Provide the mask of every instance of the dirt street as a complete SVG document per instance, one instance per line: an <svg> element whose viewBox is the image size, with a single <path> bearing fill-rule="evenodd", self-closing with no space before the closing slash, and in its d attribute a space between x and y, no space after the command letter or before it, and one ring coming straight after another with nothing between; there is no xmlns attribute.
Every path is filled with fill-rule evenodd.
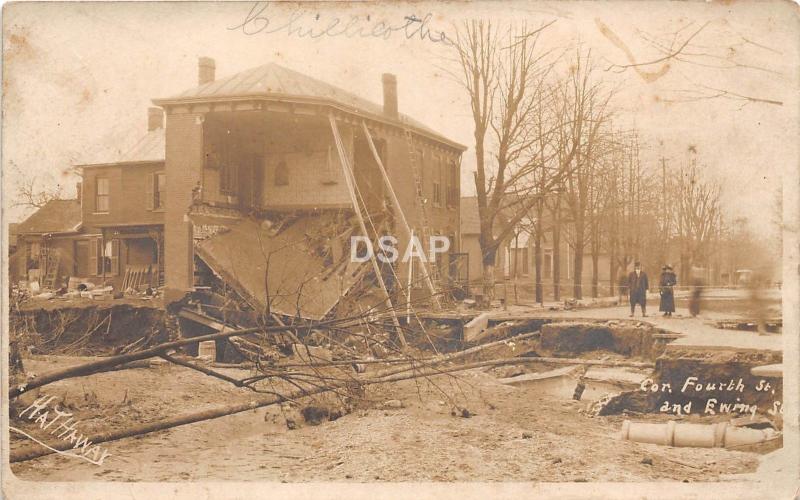
<svg viewBox="0 0 800 500"><path fill-rule="evenodd" d="M497 372L474 370L453 377L441 375L431 379L368 387L365 402L335 421L289 430L280 407L269 407L101 445L113 455L100 466L56 454L12 465L13 472L25 480L58 481L102 480L121 481L264 480L295 482L319 481L714 481L726 474L754 472L758 463L757 454L719 449L675 448L621 441L617 438L624 416L590 418L584 411L591 401L572 401L561 391L543 390L540 386L513 387L497 383ZM181 367L161 363L156 367L104 373L51 384L44 393L66 398L67 405L81 417L80 430L85 434L128 426L228 403L249 401L254 393ZM40 357L26 360L26 369L39 373L80 359ZM33 422L10 421L34 436L39 429ZM31 442L12 432L12 450ZM455 406L469 410L470 418L451 415ZM664 416L636 416L634 420L665 420ZM245 369L222 369L230 375L245 375ZM387 400L400 400L402 407L395 403L385 407ZM443 394L455 395L451 402Z"/></svg>

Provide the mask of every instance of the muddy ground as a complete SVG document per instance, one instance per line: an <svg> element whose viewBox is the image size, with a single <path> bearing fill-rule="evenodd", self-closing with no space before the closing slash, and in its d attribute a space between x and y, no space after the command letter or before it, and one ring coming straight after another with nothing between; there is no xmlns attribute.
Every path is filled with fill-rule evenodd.
<svg viewBox="0 0 800 500"><path fill-rule="evenodd" d="M112 455L100 467L69 456L52 455L12 465L12 471L22 479L44 481L77 481L86 480L135 481L256 480L297 482L324 481L715 481L723 475L756 471L759 454L721 449L673 448L618 440L617 435L625 418L641 421L664 421L666 417L655 415L591 417L584 411L600 393L588 391L583 401L572 401L563 389L553 390L540 386L514 387L496 382L514 368L461 372L457 378L441 375L430 379L367 387L365 399L343 417L314 426L300 422L297 429L289 430L285 421L297 412L270 407L104 444ZM220 405L252 400L255 394L186 368L162 363L152 367L103 373L54 383L41 392L62 398L70 409L81 416L80 431L88 435L97 431L115 429ZM27 370L39 373L89 359L34 355L24 360ZM39 430L35 424L12 419L11 424L34 434ZM12 432L12 451L31 442ZM224 374L242 377L249 371L225 367ZM454 406L469 409L470 418L452 415ZM383 407L388 400L400 400L403 407Z"/></svg>

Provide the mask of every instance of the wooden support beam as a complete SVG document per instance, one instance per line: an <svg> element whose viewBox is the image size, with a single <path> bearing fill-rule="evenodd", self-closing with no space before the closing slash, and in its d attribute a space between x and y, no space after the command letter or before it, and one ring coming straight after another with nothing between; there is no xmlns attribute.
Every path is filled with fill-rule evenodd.
<svg viewBox="0 0 800 500"><path fill-rule="evenodd" d="M355 180L351 166L348 158L333 114L329 114L329 120L339 156L351 201L354 210L362 233L367 237L369 237L355 192ZM407 343L392 303L390 295L384 281L376 258L374 252L370 252L370 259L376 279L378 281L385 296L385 303L391 314L401 345L405 346Z"/></svg>
<svg viewBox="0 0 800 500"><path fill-rule="evenodd" d="M413 233L403 211L384 166L381 160L365 122L362 120L361 125L371 151L382 175L385 184L390 194L393 204L399 215L410 242L413 237ZM421 268L423 272L424 279L429 290L437 310L442 307L439 300L437 291L430 277L425 259L420 259Z"/></svg>

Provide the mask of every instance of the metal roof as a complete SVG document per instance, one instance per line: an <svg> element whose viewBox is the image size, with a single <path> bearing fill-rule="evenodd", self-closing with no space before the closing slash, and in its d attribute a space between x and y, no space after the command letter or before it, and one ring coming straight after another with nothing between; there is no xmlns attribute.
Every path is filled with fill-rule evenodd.
<svg viewBox="0 0 800 500"><path fill-rule="evenodd" d="M328 83L273 63L269 63L262 66L246 70L229 77L216 80L183 92L172 97L152 100L157 105L177 104L184 102L206 102L233 98L252 97L295 99L302 101L319 101L340 106L345 111L357 114L367 114L371 118L405 127L410 127L430 137L457 149L466 150L465 146L450 140L407 115L400 114L396 120L383 114L383 107Z"/></svg>
<svg viewBox="0 0 800 500"><path fill-rule="evenodd" d="M165 130L161 128L149 131L136 142L134 146L117 158L109 161L89 164L77 165L81 167L103 166L119 164L133 164L159 162L165 162Z"/></svg>
<svg viewBox="0 0 800 500"><path fill-rule="evenodd" d="M119 162L150 162L165 161L165 132L163 128L159 128L150 131L144 136L127 152L120 156Z"/></svg>
<svg viewBox="0 0 800 500"><path fill-rule="evenodd" d="M18 235L32 234L69 233L76 232L80 229L82 218L80 201L76 199L68 199L66 200L52 200L39 209L17 226L16 231Z"/></svg>

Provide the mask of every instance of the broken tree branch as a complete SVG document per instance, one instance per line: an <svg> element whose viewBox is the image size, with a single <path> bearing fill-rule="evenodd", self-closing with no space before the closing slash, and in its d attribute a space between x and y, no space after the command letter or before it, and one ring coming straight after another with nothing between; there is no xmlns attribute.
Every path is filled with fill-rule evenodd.
<svg viewBox="0 0 800 500"><path fill-rule="evenodd" d="M255 332L270 333L281 332L297 327L279 326L271 326L269 327L257 327L211 334L169 342L138 352L110 357L95 361L48 372L29 380L15 387L9 388L9 399L15 398L24 392L64 379L90 375L117 366L134 361L158 356L170 350L204 341L223 339Z"/></svg>
<svg viewBox="0 0 800 500"><path fill-rule="evenodd" d="M87 438L93 444L97 444L150 433L184 425L217 418L301 398L339 390L347 387L352 382L348 382L325 386L321 385L310 388L301 388L289 395L274 395L270 397L250 402L224 406L199 412L178 416L132 428L102 433ZM401 373L369 379L355 381L361 386L402 381L406 380L432 376L490 366L541 362L561 364L580 364L598 366L627 366L643 368L652 368L655 364L621 361L611 361L576 359L524 357L482 361L478 362L410 373ZM14 463L33 459L75 447L71 442L64 442L47 449L39 445L32 445L13 451L10 456L10 462Z"/></svg>

